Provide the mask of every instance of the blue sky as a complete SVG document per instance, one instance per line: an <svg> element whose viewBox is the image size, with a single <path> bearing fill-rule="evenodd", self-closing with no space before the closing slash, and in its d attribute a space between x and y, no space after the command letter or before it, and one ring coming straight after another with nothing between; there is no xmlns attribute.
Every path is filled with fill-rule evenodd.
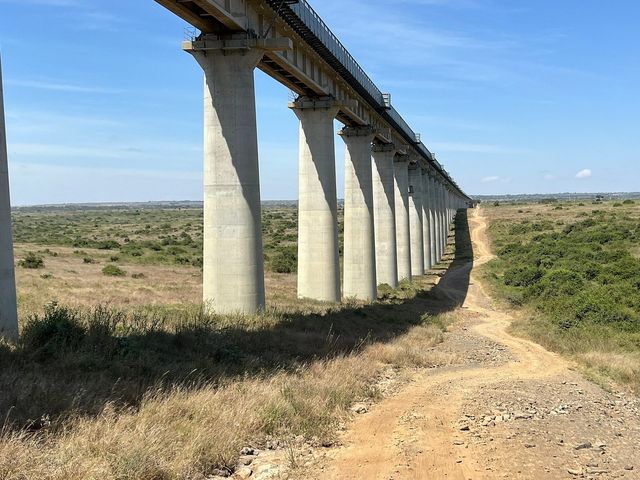
<svg viewBox="0 0 640 480"><path fill-rule="evenodd" d="M639 3L634 0L535 0L311 0L314 7L384 92L391 92L394 105L468 194L615 191L640 191L640 54ZM14 205L67 202L202 199L202 73L191 57L180 50L186 24L151 0L0 0L0 42L4 68L5 96L13 201ZM291 92L256 70L262 197L266 199L295 199L297 195L297 119L286 107ZM343 143L336 137L339 196L343 190Z"/></svg>

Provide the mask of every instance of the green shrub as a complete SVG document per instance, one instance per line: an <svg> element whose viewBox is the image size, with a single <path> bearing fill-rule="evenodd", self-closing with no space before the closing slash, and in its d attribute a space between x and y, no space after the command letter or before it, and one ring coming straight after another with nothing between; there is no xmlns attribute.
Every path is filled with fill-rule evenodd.
<svg viewBox="0 0 640 480"><path fill-rule="evenodd" d="M523 265L507 269L504 275L504 283L507 285L521 287L528 287L538 282L543 275L543 273L539 268L529 265Z"/></svg>
<svg viewBox="0 0 640 480"><path fill-rule="evenodd" d="M146 278L146 277L144 273L135 273L130 276L134 279L141 279Z"/></svg>
<svg viewBox="0 0 640 480"><path fill-rule="evenodd" d="M37 269L44 268L45 265L42 257L33 252L28 252L23 259L19 261L19 265L24 268L31 269Z"/></svg>
<svg viewBox="0 0 640 480"><path fill-rule="evenodd" d="M83 259L83 263L88 264L93 264L97 262L91 257L84 257Z"/></svg>
<svg viewBox="0 0 640 480"><path fill-rule="evenodd" d="M125 276L126 272L117 266L115 265L107 265L102 269L102 273L107 276Z"/></svg>
<svg viewBox="0 0 640 480"><path fill-rule="evenodd" d="M273 257L270 261L271 270L277 273L291 273L296 271L297 267L297 247L293 246L283 246L278 249Z"/></svg>
<svg viewBox="0 0 640 480"><path fill-rule="evenodd" d="M584 286L584 280L581 275L574 271L563 269L557 269L546 272L538 282L529 287L528 294L535 297L539 297L547 299L557 297L564 297L574 295L580 291Z"/></svg>
<svg viewBox="0 0 640 480"><path fill-rule="evenodd" d="M113 240L105 240L107 241L102 241L97 243L96 248L106 250L108 250L120 248L120 244L117 242Z"/></svg>
<svg viewBox="0 0 640 480"><path fill-rule="evenodd" d="M41 360L51 357L57 357L70 350L75 350L85 337L86 331L81 324L75 311L65 307L59 307L56 302L46 305L43 318L37 315L30 316L21 332L20 343L22 348L34 353L37 358Z"/></svg>

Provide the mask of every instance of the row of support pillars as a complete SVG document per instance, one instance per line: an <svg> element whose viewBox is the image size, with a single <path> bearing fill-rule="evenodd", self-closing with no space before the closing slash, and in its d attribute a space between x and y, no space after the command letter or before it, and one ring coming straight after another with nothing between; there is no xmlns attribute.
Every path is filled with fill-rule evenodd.
<svg viewBox="0 0 640 480"><path fill-rule="evenodd" d="M338 303L342 298L355 298L367 301L376 299L378 283L397 287L400 280L423 275L442 259L455 209L463 206L462 199L445 188L444 181L409 155L399 153L396 145L374 143L376 132L372 126L345 126L339 133L346 146L345 164L344 243L342 290L340 280L335 159L334 121L342 105L331 97L300 97L289 106L300 121L299 152L298 297ZM254 312L264 306L264 282L260 220L260 199L253 72L268 45L263 41L245 39L241 49L236 39L231 49L221 40L187 42L184 49L193 54L205 73L205 183L204 301L218 312Z"/></svg>
<svg viewBox="0 0 640 480"><path fill-rule="evenodd" d="M300 121L299 155L298 297L338 303L345 296L367 301L376 299L378 283L397 287L400 280L422 275L441 260L447 241L448 230L456 209L463 207L463 200L444 187L443 180L423 168L410 155L399 154L396 145L374 143L376 132L372 126L345 126L339 133L346 146L345 179L343 281L341 290L338 234L334 131L333 122L342 106L331 97L311 98L302 97L289 105ZM266 50L286 48L281 39L234 39L230 42L206 37L183 45L184 49L193 55L204 72L204 202L203 301L208 308L219 313L253 313L265 307L265 297L254 71ZM12 243L8 172L0 69L0 254L0 337L16 340L18 333L14 263Z"/></svg>

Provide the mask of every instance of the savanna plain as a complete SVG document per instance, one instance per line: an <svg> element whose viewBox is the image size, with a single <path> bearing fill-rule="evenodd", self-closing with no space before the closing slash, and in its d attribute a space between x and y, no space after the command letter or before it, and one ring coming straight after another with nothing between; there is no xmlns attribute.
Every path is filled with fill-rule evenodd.
<svg viewBox="0 0 640 480"><path fill-rule="evenodd" d="M153 205L19 208L13 214L21 336L19 345L0 345L0 479L160 479L263 478L639 478L640 462L634 462L640 440L637 395L640 385L640 206L631 202L554 202L530 204L493 204L458 213L444 260L425 275L394 289L380 285L378 302L331 305L295 298L297 209L289 204L263 207L263 228L268 308L255 316L222 316L206 313L201 303L202 209L186 205Z"/></svg>

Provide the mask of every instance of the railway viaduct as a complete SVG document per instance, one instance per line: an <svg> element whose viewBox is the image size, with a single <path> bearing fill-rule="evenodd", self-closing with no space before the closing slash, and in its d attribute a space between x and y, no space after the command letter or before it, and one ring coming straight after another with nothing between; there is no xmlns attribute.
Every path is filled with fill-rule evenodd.
<svg viewBox="0 0 640 480"><path fill-rule="evenodd" d="M196 59L204 72L204 232L203 301L219 313L259 311L265 304L254 72L257 67L293 91L298 97L288 106L299 119L298 297L338 303L344 296L374 301L379 283L397 287L399 280L421 275L442 259L450 225L457 209L469 207L472 201L458 186L391 104L391 96L380 91L306 0L154 0L201 31L181 47ZM8 338L17 338L17 318L4 119L1 114L0 139L0 330ZM339 134L345 146L344 239L342 286L339 261L334 126L335 118L344 125Z"/></svg>

